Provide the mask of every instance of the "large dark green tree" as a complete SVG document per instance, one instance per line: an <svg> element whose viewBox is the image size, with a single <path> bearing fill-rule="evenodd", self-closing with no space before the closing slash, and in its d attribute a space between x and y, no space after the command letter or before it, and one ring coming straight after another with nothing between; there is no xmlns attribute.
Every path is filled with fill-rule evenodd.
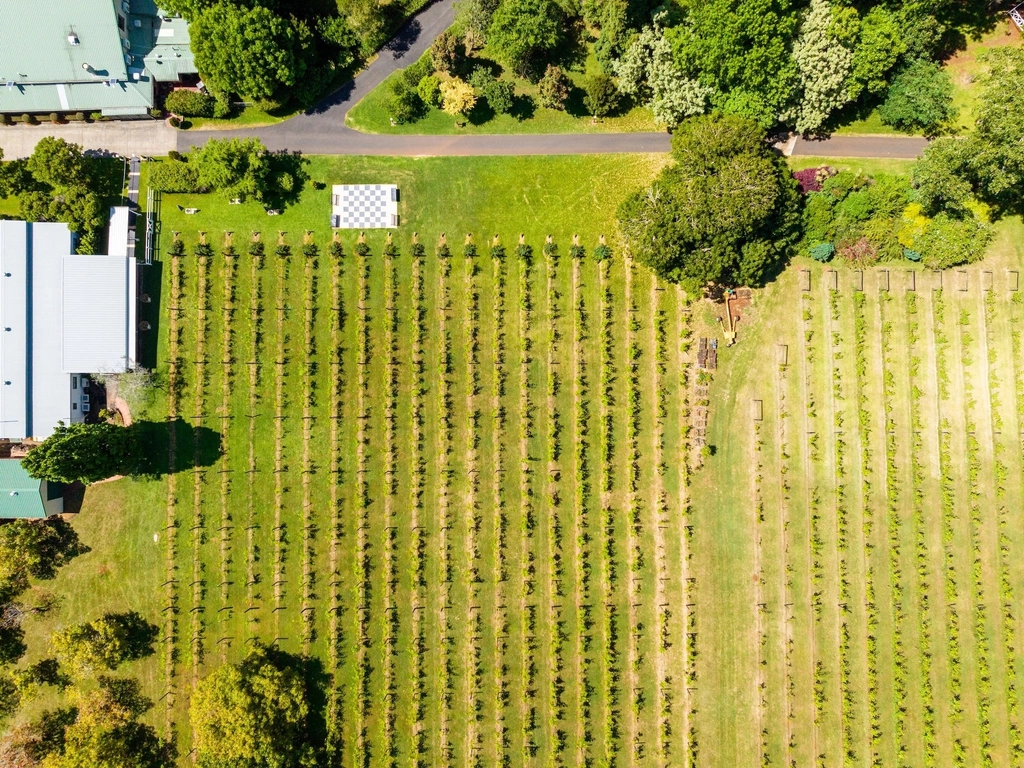
<svg viewBox="0 0 1024 768"><path fill-rule="evenodd" d="M488 35L489 43L503 63L521 75L539 75L545 70L543 66L565 40L565 23L560 7L550 0L503 0L494 13Z"/></svg>
<svg viewBox="0 0 1024 768"><path fill-rule="evenodd" d="M250 8L221 2L199 12L192 23L190 34L196 65L209 89L221 95L235 95L244 99L260 102L287 101L289 91L304 74L306 65L299 51L304 42L296 25L265 7L259 6Z"/></svg>
<svg viewBox="0 0 1024 768"><path fill-rule="evenodd" d="M985 59L988 69L981 82L981 90L978 100L976 128L972 138L973 165L978 191L983 198L1004 210L1018 212L1024 209L1024 93L1020 85L1024 80L1024 49L1017 47L1005 47L986 52Z"/></svg>
<svg viewBox="0 0 1024 768"><path fill-rule="evenodd" d="M797 68L790 51L798 28L800 4L787 0L700 0L688 5L685 23L666 31L676 62L685 76L696 79L715 90L713 105L722 111L749 117L766 128L774 124L791 99L798 81Z"/></svg>
<svg viewBox="0 0 1024 768"><path fill-rule="evenodd" d="M755 284L761 281L784 259L795 240L798 217L798 192L784 162L773 154L755 122L740 117L715 114L684 120L672 138L672 157L676 162L664 170L651 186L629 197L619 209L619 222L631 254L661 277L682 283L689 291L698 292L710 283Z"/></svg>
<svg viewBox="0 0 1024 768"><path fill-rule="evenodd" d="M202 768L272 768L294 768L311 763L312 753L305 726L309 712L303 676L277 652L262 646L256 646L241 663L221 666L198 684L192 696L190 714L198 765Z"/></svg>
<svg viewBox="0 0 1024 768"><path fill-rule="evenodd" d="M60 423L53 433L39 445L32 449L22 460L22 464L32 477L58 482L69 483L79 481L87 484L119 474L130 472L138 458L134 429L106 423L90 424L81 423L68 425Z"/></svg>

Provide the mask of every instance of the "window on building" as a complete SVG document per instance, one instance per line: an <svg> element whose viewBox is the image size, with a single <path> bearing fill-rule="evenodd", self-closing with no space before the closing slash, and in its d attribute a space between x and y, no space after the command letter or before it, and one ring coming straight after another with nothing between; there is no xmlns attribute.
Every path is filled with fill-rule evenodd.
<svg viewBox="0 0 1024 768"><path fill-rule="evenodd" d="M72 409L73 411L77 411L78 409L78 405L77 403L73 403L72 405Z"/></svg>
<svg viewBox="0 0 1024 768"><path fill-rule="evenodd" d="M126 27L124 17L119 14L117 15L118 22L118 26L120 30L124 31Z"/></svg>
<svg viewBox="0 0 1024 768"><path fill-rule="evenodd" d="M78 377L73 375L72 380L72 387L73 391L78 389Z"/></svg>

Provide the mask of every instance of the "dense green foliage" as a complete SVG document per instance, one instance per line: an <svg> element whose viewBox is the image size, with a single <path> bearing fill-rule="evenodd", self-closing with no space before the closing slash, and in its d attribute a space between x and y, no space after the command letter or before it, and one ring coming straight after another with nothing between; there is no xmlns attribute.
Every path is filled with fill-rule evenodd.
<svg viewBox="0 0 1024 768"><path fill-rule="evenodd" d="M65 222L78 237L78 253L94 253L106 226L109 206L120 201L122 168L109 160L85 157L81 146L62 139L48 136L41 138L28 159L0 163L0 197L19 195L20 216L27 221Z"/></svg>
<svg viewBox="0 0 1024 768"><path fill-rule="evenodd" d="M309 710L305 697L305 683L300 672L288 664L283 655L258 644L241 663L221 666L198 684L192 697L190 714L198 763L202 768L219 768L226 765L235 768L289 768L310 764L311 752L304 727Z"/></svg>
<svg viewBox="0 0 1024 768"><path fill-rule="evenodd" d="M107 423L88 424L82 423L67 425L60 423L49 437L30 451L22 461L23 466L31 476L52 481L68 483L79 481L86 484L131 471L138 458L134 430Z"/></svg>
<svg viewBox="0 0 1024 768"><path fill-rule="evenodd" d="M291 0L269 3L252 3L241 0L171 0L169 9L180 13L191 21L191 44L199 71L210 91L226 104L232 97L257 102L268 109L290 102L306 106L320 97L339 73L350 67L358 54L369 55L382 44L394 22L388 16L391 11L377 3L364 0L352 0L333 13L325 11L323 6ZM186 116L211 116L212 107L204 104L201 112L167 109Z"/></svg>
<svg viewBox="0 0 1024 768"><path fill-rule="evenodd" d="M808 193L804 213L804 238L808 253L821 261L828 250L847 262L861 266L869 266L880 261L920 261L929 268L941 269L981 259L992 236L991 228L984 219L984 210L964 199L956 208L945 209L934 204L927 211L918 200L920 196L906 177L882 175L873 178L847 171L826 179L820 191Z"/></svg>
<svg viewBox="0 0 1024 768"><path fill-rule="evenodd" d="M889 89L885 101L879 106L879 115L885 124L903 131L934 134L953 119L955 111L952 105L953 85L949 75L934 62L918 60L897 75Z"/></svg>
<svg viewBox="0 0 1024 768"><path fill-rule="evenodd" d="M216 99L200 92L187 89L178 89L173 91L165 97L164 107L168 112L185 117L213 117L215 113Z"/></svg>
<svg viewBox="0 0 1024 768"><path fill-rule="evenodd" d="M13 520L0 526L0 602L8 602L28 587L30 577L40 579L53 579L58 569L81 551L81 546L73 529L61 517L47 520Z"/></svg>
<svg viewBox="0 0 1024 768"><path fill-rule="evenodd" d="M551 0L503 0L495 11L488 34L489 43L498 54L500 61L520 75L538 75L544 70L542 66L565 41L565 24L560 7Z"/></svg>
<svg viewBox="0 0 1024 768"><path fill-rule="evenodd" d="M757 124L743 117L713 115L689 119L680 125L672 140L672 156L676 163L666 168L652 186L626 199L619 211L620 223L633 257L664 278L681 282L689 291L700 292L708 283L758 284L780 263L795 240L797 217L797 191L784 162L770 151Z"/></svg>
<svg viewBox="0 0 1024 768"><path fill-rule="evenodd" d="M98 687L76 693L76 708L62 713L50 713L51 721L48 739L45 731L37 737L36 749L45 753L43 764L46 768L161 768L174 765L175 750L172 745L160 739L152 727L140 722L139 718L153 706L141 693L137 681L131 679L100 677ZM60 729L60 735L52 734L55 727Z"/></svg>
<svg viewBox="0 0 1024 768"><path fill-rule="evenodd" d="M67 627L55 633L51 640L52 648L62 668L75 677L84 677L101 670L115 670L122 664L139 659L151 654L158 631L157 627L148 623L140 614L133 611L125 613L109 613L96 620Z"/></svg>

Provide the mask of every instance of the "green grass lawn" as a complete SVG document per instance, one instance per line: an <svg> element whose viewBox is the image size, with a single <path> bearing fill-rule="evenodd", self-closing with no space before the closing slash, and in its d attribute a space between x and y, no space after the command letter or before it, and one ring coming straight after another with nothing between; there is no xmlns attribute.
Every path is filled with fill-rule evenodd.
<svg viewBox="0 0 1024 768"><path fill-rule="evenodd" d="M487 134L624 132L664 130L654 122L650 108L633 106L622 113L596 121L587 113L582 101L583 65L578 70L568 69L566 73L576 86L565 110L547 109L537 103L537 85L505 71L501 77L515 83L518 100L514 114L495 115L482 99L479 108L469 115L468 119L458 119L436 108L429 108L424 117L412 123L392 125L386 106L390 81L403 75L397 71L352 109L346 119L349 126L369 133L428 134L478 133ZM499 66L488 57L486 48L479 56L480 61L492 67ZM591 71L597 70L598 65L592 54L585 67Z"/></svg>

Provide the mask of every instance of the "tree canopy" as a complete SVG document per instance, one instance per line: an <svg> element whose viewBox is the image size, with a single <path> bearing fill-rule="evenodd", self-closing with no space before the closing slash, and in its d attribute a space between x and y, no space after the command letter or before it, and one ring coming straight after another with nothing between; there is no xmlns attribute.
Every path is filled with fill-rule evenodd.
<svg viewBox="0 0 1024 768"><path fill-rule="evenodd" d="M489 43L497 53L501 61L521 75L531 74L539 76L552 53L560 46L565 36L564 23L560 7L550 0L503 0L494 13L488 35Z"/></svg>
<svg viewBox="0 0 1024 768"><path fill-rule="evenodd" d="M650 187L629 197L619 209L619 221L632 255L665 279L682 282L690 290L697 292L710 283L757 284L784 258L795 239L798 208L796 187L783 162L771 153L757 124L743 117L715 114L688 119L681 124L672 139L672 156L676 163L665 169Z"/></svg>
<svg viewBox="0 0 1024 768"><path fill-rule="evenodd" d="M79 481L87 484L119 474L130 472L138 458L134 429L106 423L90 424L81 423L65 425L61 422L49 437L29 452L22 461L22 465L32 477L51 481L68 483Z"/></svg>
<svg viewBox="0 0 1024 768"><path fill-rule="evenodd" d="M76 677L85 677L97 671L117 669L121 664L140 659L152 653L158 630L156 626L148 623L139 613L131 611L124 613L107 613L98 619L64 628L55 633L51 639L51 645L61 666Z"/></svg>
<svg viewBox="0 0 1024 768"><path fill-rule="evenodd" d="M28 587L28 578L53 579L59 568L83 550L75 530L62 519L54 518L45 520L14 520L0 526L0 602L8 601Z"/></svg>
<svg viewBox="0 0 1024 768"><path fill-rule="evenodd" d="M198 764L203 768L218 768L229 765L235 768L294 768L307 764L312 757L304 722L309 712L303 676L276 651L257 645L241 663L221 666L198 683L192 696L190 713Z"/></svg>

